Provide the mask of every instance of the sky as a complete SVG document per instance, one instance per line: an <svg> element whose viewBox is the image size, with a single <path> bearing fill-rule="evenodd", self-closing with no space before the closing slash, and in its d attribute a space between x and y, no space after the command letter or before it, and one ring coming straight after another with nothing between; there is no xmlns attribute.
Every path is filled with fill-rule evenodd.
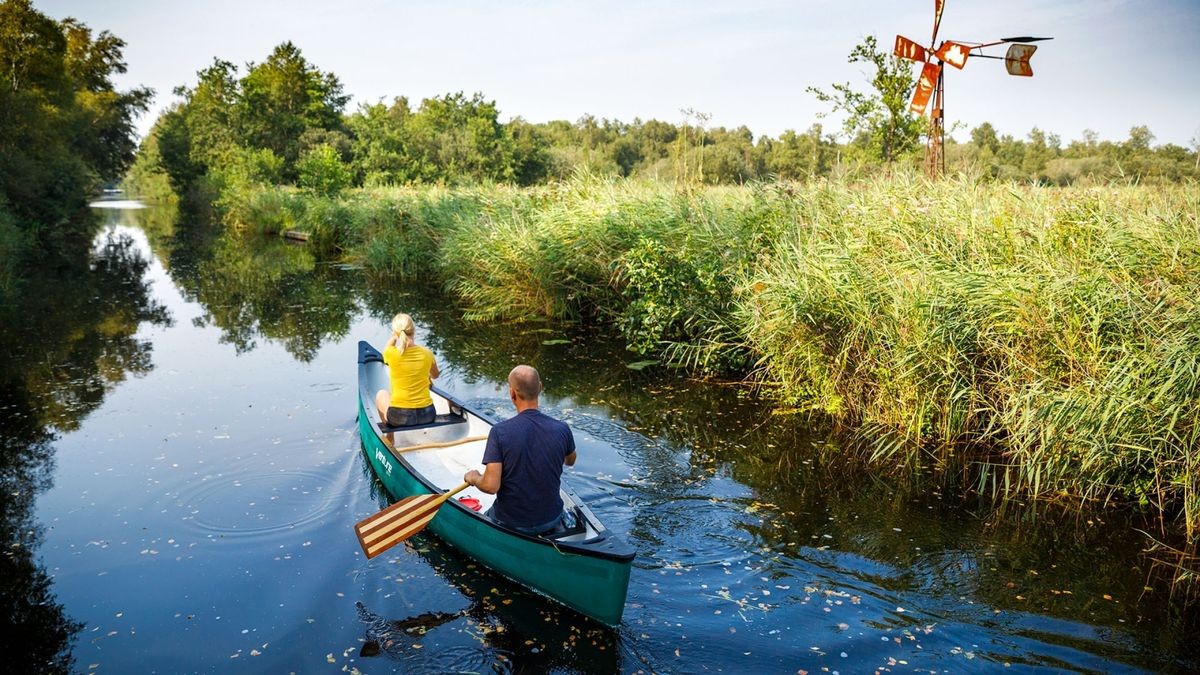
<svg viewBox="0 0 1200 675"><path fill-rule="evenodd" d="M593 116L630 122L635 118L684 122L684 108L710 115L709 127L747 127L757 136L804 130L818 121L830 132L841 132L841 120L806 89L847 82L860 91L870 89L868 68L846 61L851 49L871 34L889 51L898 32L927 45L931 36L934 0L612 0L608 1L462 0L399 1L202 0L180 3L157 0L34 0L35 8L53 18L75 17L96 31L106 30L125 40L128 72L115 79L120 90L144 84L157 92L151 111L137 122L140 134L148 131L160 111L176 100L172 89L196 84L196 72L218 58L240 65L263 61L275 46L290 39L318 69L336 74L352 98L347 110L405 95L414 106L422 99L460 91L496 101L503 121L518 116L533 122ZM1054 36L1032 58L1033 78L1009 77L1000 60L970 59L963 71L947 70L945 92L947 129L958 139L967 139L969 130L987 120L1001 133L1024 139L1034 127L1060 136L1065 144L1092 129L1102 140L1125 140L1132 126L1147 124L1159 144L1190 146L1200 141L1200 0L947 0L938 38L979 42L1015 35ZM1002 47L985 52L1003 56Z"/></svg>

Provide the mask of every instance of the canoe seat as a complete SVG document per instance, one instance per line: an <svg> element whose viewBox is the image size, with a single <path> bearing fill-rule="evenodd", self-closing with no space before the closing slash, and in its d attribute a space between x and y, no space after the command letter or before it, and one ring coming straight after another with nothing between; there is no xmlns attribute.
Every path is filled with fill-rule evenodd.
<svg viewBox="0 0 1200 675"><path fill-rule="evenodd" d="M440 414L435 416L435 420L431 423L420 425L402 426L396 427L390 426L385 422L380 422L376 424L383 433L401 432L424 429L457 424L464 424L468 421L465 416L451 413L452 414Z"/></svg>
<svg viewBox="0 0 1200 675"><path fill-rule="evenodd" d="M556 540L580 534L586 532L586 525L582 511L577 507L572 508L575 518L575 523L573 527L567 528L561 526L548 532L543 533L539 536L548 539Z"/></svg>

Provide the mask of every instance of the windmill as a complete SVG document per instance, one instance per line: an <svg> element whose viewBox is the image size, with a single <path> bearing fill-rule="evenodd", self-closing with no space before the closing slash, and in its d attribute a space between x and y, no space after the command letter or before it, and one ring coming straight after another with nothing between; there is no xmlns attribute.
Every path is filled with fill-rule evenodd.
<svg viewBox="0 0 1200 675"><path fill-rule="evenodd" d="M931 176L936 177L944 171L944 66L948 64L958 69L964 67L969 56L1003 60L1010 75L1028 77L1034 75L1029 61L1038 46L1029 43L1052 39L1048 37L1017 37L1003 38L990 42L944 41L938 45L937 36L945 0L934 0L935 12L931 42L929 48L901 35L897 35L894 51L895 56L923 64L910 107L913 112L923 116L932 98L926 158L926 169ZM982 49L1003 44L1010 45L1004 57L983 54Z"/></svg>

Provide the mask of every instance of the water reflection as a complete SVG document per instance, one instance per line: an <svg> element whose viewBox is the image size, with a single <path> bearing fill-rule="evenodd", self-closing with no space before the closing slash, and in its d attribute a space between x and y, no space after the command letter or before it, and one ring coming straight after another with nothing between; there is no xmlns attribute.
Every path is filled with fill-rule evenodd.
<svg viewBox="0 0 1200 675"><path fill-rule="evenodd" d="M241 233L213 225L214 215L208 205L184 202L140 211L137 215L154 253L186 300L198 303L204 313L193 321L199 327L213 326L221 331L221 342L232 345L239 354L253 351L261 339L280 343L298 361L309 362L324 343L346 337L351 321L359 313L354 276L346 274L340 266L318 261L308 246Z"/></svg>
<svg viewBox="0 0 1200 675"><path fill-rule="evenodd" d="M345 337L358 310L352 278L335 266L318 262L309 248L273 239L239 236L233 233L213 238L204 249L176 247L168 270L186 298L201 304L205 314L196 320L197 326L215 326L222 331L222 342L233 345L239 354L253 350L260 338L279 342L297 361L310 362L323 343Z"/></svg>
<svg viewBox="0 0 1200 675"><path fill-rule="evenodd" d="M78 256L62 252L31 267L23 283L0 298L0 410L0 538L6 554L0 558L0 614L6 617L5 629L0 632L0 652L5 654L5 667L12 672L69 671L73 661L69 643L82 625L69 617L51 589L50 577L35 559L44 532L33 516L35 497L51 486L54 469L53 443L59 432L75 430L118 383L152 369L150 343L135 336L143 324L169 325L171 319L165 308L153 299L145 275L148 263L128 232L115 228L120 216L113 213L90 255L80 248Z"/></svg>
<svg viewBox="0 0 1200 675"><path fill-rule="evenodd" d="M183 469L142 489L176 491L169 505L143 510L153 527L216 546L229 557L190 554L174 578L190 599L172 601L190 615L193 597L221 596L207 611L285 633L270 643L281 670L300 655L356 654L366 670L571 671L810 670L870 671L902 659L928 669L1000 667L1004 663L1053 669L1186 668L1200 663L1192 637L1200 631L1192 606L1170 598L1170 585L1150 570L1136 518L1047 506L964 501L938 482L880 479L847 463L837 435L816 420L780 413L735 385L693 381L665 369L630 370L625 364L638 359L604 332L582 324L466 325L451 300L407 281L377 279L315 259L304 246L221 234L194 213L150 210L137 214L152 250L198 319L172 337L196 346L210 327L239 354L237 388L190 370L205 404L168 423L168 433L185 435ZM325 395L354 389L347 342L380 337L396 311L409 311L422 323L422 339L438 353L448 380L503 416L512 413L503 397L487 399L515 362L534 363L547 381L546 407L575 427L582 452L572 483L612 529L639 548L624 625L617 631L600 628L480 568L431 537L419 536L384 563L371 566L353 553L354 499L368 499L360 477L328 487L333 467L369 470L351 448L344 457L316 430L353 430L353 396ZM170 322L144 282L145 260L117 229L97 246L93 264L46 274L32 294L4 305L0 403L4 408L4 537L23 546L5 560L5 610L15 617L32 597L42 615L20 637L42 636L49 657L70 658L65 646L76 626L55 602L44 572L32 562L38 534L27 504L52 476L54 433L74 428L121 381L152 368L151 345L138 337L137 326ZM311 381L295 377L287 410L260 412L280 391L268 342L322 373ZM144 445L132 463L152 466L160 451ZM201 635L219 643L227 633L214 622ZM303 564L305 573L278 578L278 566ZM155 653L129 646L127 663ZM297 554L268 559L284 544ZM261 575L243 587L227 580Z"/></svg>
<svg viewBox="0 0 1200 675"><path fill-rule="evenodd" d="M365 628L361 656L376 657L400 664L405 672L583 672L606 673L621 672L617 632L589 621L485 570L433 537L421 535L406 544L407 553L414 554L442 582L449 583L460 595L460 599L441 599L442 604L461 607L453 611L428 611L401 618L389 618L382 610L373 610L359 602L359 618ZM379 603L381 607L394 608L395 602ZM407 581L420 581L418 570ZM414 569L410 562L404 569Z"/></svg>

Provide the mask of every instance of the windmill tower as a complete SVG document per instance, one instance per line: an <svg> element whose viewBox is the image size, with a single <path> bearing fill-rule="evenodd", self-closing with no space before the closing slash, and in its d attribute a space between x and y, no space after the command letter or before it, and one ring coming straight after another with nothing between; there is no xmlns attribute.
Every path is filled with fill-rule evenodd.
<svg viewBox="0 0 1200 675"><path fill-rule="evenodd" d="M931 42L927 48L901 35L897 35L894 51L895 56L923 64L910 107L913 112L923 116L932 99L925 165L929 175L936 178L944 172L944 66L948 64L958 69L963 69L969 56L992 59L1004 60L1009 75L1031 77L1033 73L1029 60L1038 47L1029 43L1052 39L1048 37L1011 37L983 43L960 41L943 41L940 45L936 42L945 0L934 0L935 12ZM985 55L981 50L1001 44L1011 44L1004 57Z"/></svg>

